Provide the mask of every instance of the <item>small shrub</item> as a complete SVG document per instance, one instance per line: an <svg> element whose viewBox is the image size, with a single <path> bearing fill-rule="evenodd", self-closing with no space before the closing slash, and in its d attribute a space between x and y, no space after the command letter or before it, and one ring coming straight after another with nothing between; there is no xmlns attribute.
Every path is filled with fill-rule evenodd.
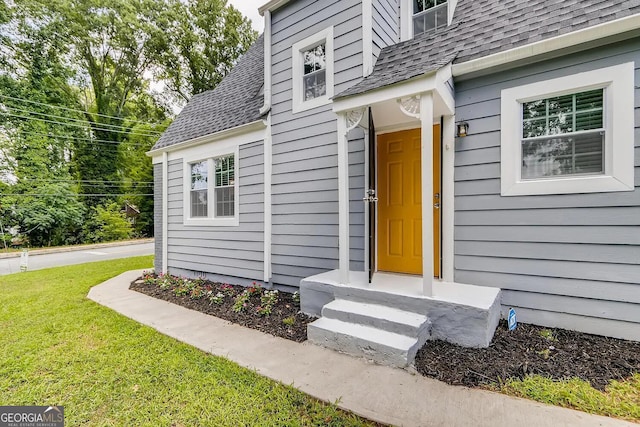
<svg viewBox="0 0 640 427"><path fill-rule="evenodd" d="M255 282L253 282L251 287L250 287L244 292L248 292L250 296L263 293L262 292L262 288L261 285L260 285Z"/></svg>
<svg viewBox="0 0 640 427"><path fill-rule="evenodd" d="M223 303L225 297L225 293L219 292L213 295L213 291L209 291L210 293L208 297L210 302L210 304L214 304L219 305Z"/></svg>
<svg viewBox="0 0 640 427"><path fill-rule="evenodd" d="M300 295L299 291L295 291L292 297L293 301L299 304L300 302Z"/></svg>
<svg viewBox="0 0 640 427"><path fill-rule="evenodd" d="M282 323L285 325L290 327L294 325L296 321L295 317L293 315L282 320Z"/></svg>
<svg viewBox="0 0 640 427"><path fill-rule="evenodd" d="M231 285L227 284L223 284L220 288L222 292L228 296L234 296L235 294L235 288Z"/></svg>
<svg viewBox="0 0 640 427"><path fill-rule="evenodd" d="M249 303L250 294L248 289L236 296L232 309L234 312L239 313L243 311L248 307Z"/></svg>
<svg viewBox="0 0 640 427"><path fill-rule="evenodd" d="M190 294L190 298L193 299L197 300L203 298L206 294L207 290L206 292L205 288L199 285L195 285L191 290Z"/></svg>
<svg viewBox="0 0 640 427"><path fill-rule="evenodd" d="M261 304L256 310L259 315L266 316L270 315L272 311L273 307L278 301L278 290L273 290L271 291L265 291L261 298Z"/></svg>

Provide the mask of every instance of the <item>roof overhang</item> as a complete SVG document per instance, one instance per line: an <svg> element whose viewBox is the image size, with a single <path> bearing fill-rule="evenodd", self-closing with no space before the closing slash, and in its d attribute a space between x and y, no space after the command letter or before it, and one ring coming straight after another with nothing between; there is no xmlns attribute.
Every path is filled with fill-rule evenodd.
<svg viewBox="0 0 640 427"><path fill-rule="evenodd" d="M272 0L257 9L262 17L263 15L264 17L264 12L267 11L272 11L290 2L292 0Z"/></svg>
<svg viewBox="0 0 640 427"><path fill-rule="evenodd" d="M452 71L454 78L474 74L481 74L493 68L507 66L514 63L522 63L533 58L547 55L551 53L578 46L605 40L628 33L640 30L640 13L565 34L515 48L489 55L476 59L453 65Z"/></svg>
<svg viewBox="0 0 640 427"><path fill-rule="evenodd" d="M447 110L445 114L453 114L454 106L454 100L451 91L447 89L446 83L452 76L452 65L448 64L437 70L432 71L420 76L394 84L371 90L363 93L344 97L333 100L333 111L336 113L342 113L367 107L384 102L396 100L430 92L442 102L443 110Z"/></svg>
<svg viewBox="0 0 640 427"><path fill-rule="evenodd" d="M150 151L146 153L147 156L155 158L163 153L168 153L203 144L222 140L255 131L264 130L267 126L266 120L258 120L253 122L242 125L211 134L205 135L176 144Z"/></svg>

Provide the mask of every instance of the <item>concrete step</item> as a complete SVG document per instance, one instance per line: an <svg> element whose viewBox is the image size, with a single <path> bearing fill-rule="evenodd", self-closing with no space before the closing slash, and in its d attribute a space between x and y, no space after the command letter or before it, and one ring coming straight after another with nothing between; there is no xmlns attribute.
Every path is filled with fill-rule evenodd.
<svg viewBox="0 0 640 427"><path fill-rule="evenodd" d="M398 367L404 367L412 363L418 350L424 343L425 338L419 339L391 332L381 330L370 326L366 326L329 318L322 317L308 325L307 330L309 342L348 354L365 358L383 364Z"/></svg>
<svg viewBox="0 0 640 427"><path fill-rule="evenodd" d="M382 305L339 299L337 299L323 306L322 312L322 316L326 318L339 320L345 322L359 324L365 326L370 326L385 331L403 335L418 339L425 333L429 333L430 322L426 316L416 313L402 310Z"/></svg>

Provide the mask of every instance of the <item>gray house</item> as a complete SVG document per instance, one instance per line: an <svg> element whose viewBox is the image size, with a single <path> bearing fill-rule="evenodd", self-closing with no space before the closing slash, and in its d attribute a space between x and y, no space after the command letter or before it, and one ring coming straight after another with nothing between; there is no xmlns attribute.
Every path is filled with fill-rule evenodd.
<svg viewBox="0 0 640 427"><path fill-rule="evenodd" d="M436 337L469 346L488 346L499 318L514 307L520 321L640 341L640 178L635 173L640 163L640 141L636 135L636 109L640 104L635 60L640 60L640 4L639 0L272 0L259 9L265 20L265 32L217 88L194 97L150 152L154 162L156 211L156 271L199 276L240 284L256 281L287 290L300 289L303 311L321 317L309 326L310 341L394 365L408 364L425 340Z"/></svg>

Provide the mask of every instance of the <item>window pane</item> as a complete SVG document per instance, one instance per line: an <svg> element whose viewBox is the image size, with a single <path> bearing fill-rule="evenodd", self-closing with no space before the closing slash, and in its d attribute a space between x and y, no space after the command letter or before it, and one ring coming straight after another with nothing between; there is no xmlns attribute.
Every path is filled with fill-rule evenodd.
<svg viewBox="0 0 640 427"><path fill-rule="evenodd" d="M215 189L216 217L233 217L235 214L235 187L226 187L224 188L219 188Z"/></svg>
<svg viewBox="0 0 640 427"><path fill-rule="evenodd" d="M542 139L522 142L522 179L531 179L555 176L604 173L604 132L593 132L563 137Z"/></svg>
<svg viewBox="0 0 640 427"><path fill-rule="evenodd" d="M304 71L304 75L312 73L319 70L325 69L326 65L326 48L325 44L322 44L310 50L303 53Z"/></svg>
<svg viewBox="0 0 640 427"><path fill-rule="evenodd" d="M417 13L424 11L431 8L435 6L436 4L435 0L414 0L414 14ZM447 1L439 1L438 4L440 4L445 2Z"/></svg>
<svg viewBox="0 0 640 427"><path fill-rule="evenodd" d="M202 162L191 164L191 190L202 190L207 188L208 176L208 169L206 160Z"/></svg>
<svg viewBox="0 0 640 427"><path fill-rule="evenodd" d="M523 125L523 138L531 138L549 135L562 135L580 131L585 131L604 128L603 106L604 98L604 89L599 89L591 91L549 98L522 103Z"/></svg>
<svg viewBox="0 0 640 427"><path fill-rule="evenodd" d="M190 212L192 218L203 217L208 217L208 201L207 190L197 190L195 191L191 191L191 201Z"/></svg>
<svg viewBox="0 0 640 427"><path fill-rule="evenodd" d="M435 18L436 22L435 27L438 28L442 28L447 26L448 18L448 9L445 5L444 7L438 7L435 11Z"/></svg>
<svg viewBox="0 0 640 427"><path fill-rule="evenodd" d="M326 70L321 70L309 75L308 75L303 78L304 90L304 101L308 100L323 96L326 94Z"/></svg>

